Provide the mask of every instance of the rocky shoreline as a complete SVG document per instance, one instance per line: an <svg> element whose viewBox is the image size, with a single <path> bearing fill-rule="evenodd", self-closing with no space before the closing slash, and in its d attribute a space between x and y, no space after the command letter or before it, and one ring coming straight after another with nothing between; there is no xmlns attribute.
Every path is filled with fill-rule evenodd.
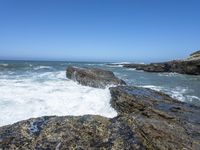
<svg viewBox="0 0 200 150"><path fill-rule="evenodd" d="M131 86L127 86L124 81L115 77L113 73L108 71L92 68L80 68L69 66L65 75L69 78L85 86L91 86L97 88L104 88L110 85L115 85L115 87L110 87L111 98L110 105L118 112L118 116L114 118L108 118L94 115L76 116L65 116L61 117L53 116L40 117L18 122L12 125L0 127L0 149L5 150L13 150L17 149L22 150L52 150L79 149L116 149L155 150L172 150L177 149L198 150L200 146L200 108L189 104L178 101L163 93L155 91L150 89Z"/></svg>
<svg viewBox="0 0 200 150"><path fill-rule="evenodd" d="M198 51L196 52L191 54L187 59L181 60L176 60L165 62L158 63L142 64L123 64L122 66L126 68L134 68L137 70L142 70L148 72L174 72L182 74L196 75L200 75L200 51ZM119 65L117 64L107 64L110 65Z"/></svg>

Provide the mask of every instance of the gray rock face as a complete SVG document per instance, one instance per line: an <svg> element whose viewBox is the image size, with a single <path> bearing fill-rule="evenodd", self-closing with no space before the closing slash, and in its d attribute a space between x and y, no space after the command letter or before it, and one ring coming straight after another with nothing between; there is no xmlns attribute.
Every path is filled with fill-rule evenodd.
<svg viewBox="0 0 200 150"><path fill-rule="evenodd" d="M175 72L183 74L200 75L200 51L198 51L190 55L190 57L185 60L178 60L166 62L159 63L141 64L124 64L123 67L128 68L136 68L138 70L143 70L149 72Z"/></svg>
<svg viewBox="0 0 200 150"><path fill-rule="evenodd" d="M111 103L112 105L129 125L129 126L135 130L138 137L140 137L147 149L161 149L159 150L177 149L198 150L200 147L200 108L184 103L178 101L173 99L165 94L148 89L136 87L123 86L110 88L111 93L112 97Z"/></svg>
<svg viewBox="0 0 200 150"><path fill-rule="evenodd" d="M126 124L120 118L116 118L110 119L104 117L87 115L88 116L76 117L43 117L35 119L31 119L17 123L13 125L0 128L0 148L7 150L13 150L17 149L22 150L56 150L77 149L81 150L90 149L127 149L144 150L145 148L142 143L135 135L134 131Z"/></svg>
<svg viewBox="0 0 200 150"><path fill-rule="evenodd" d="M109 85L125 85L126 83L122 80L118 79L113 73L113 72L100 69L96 68L81 68L70 66L67 69L66 75L67 77L68 78L78 82L79 83L86 86L89 86L97 88L105 88Z"/></svg>

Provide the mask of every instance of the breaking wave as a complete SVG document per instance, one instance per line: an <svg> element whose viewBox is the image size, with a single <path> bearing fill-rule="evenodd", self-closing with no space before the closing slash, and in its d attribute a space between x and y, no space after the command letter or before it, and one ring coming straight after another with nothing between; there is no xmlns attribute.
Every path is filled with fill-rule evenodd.
<svg viewBox="0 0 200 150"><path fill-rule="evenodd" d="M11 124L18 121L34 117L37 117L49 115L56 115L60 116L67 115L74 115L76 116L88 114L100 115L108 117L113 117L117 115L116 111L111 107L109 102L111 98L110 93L108 89L100 89L82 86L70 80L66 79L65 75L65 71L59 71L57 72L34 73L27 77L19 76L15 78L0 78L0 115L0 126Z"/></svg>

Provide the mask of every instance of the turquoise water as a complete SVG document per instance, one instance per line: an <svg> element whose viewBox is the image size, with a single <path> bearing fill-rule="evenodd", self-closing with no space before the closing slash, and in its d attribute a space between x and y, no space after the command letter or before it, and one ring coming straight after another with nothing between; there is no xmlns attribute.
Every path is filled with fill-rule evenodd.
<svg viewBox="0 0 200 150"><path fill-rule="evenodd" d="M98 89L82 86L66 78L65 71L68 65L96 67L113 71L115 75L124 80L130 85L145 87L160 91L162 91L179 100L200 106L200 76L183 75L175 73L149 73L132 69L122 68L121 65L115 66L105 65L108 63L76 62L67 62L35 61L0 61L0 126L12 123L33 117L37 117L47 115L76 115L93 114L102 115L108 117L113 117L117 115L116 111L112 108L110 106L109 102L111 97L108 89Z"/></svg>

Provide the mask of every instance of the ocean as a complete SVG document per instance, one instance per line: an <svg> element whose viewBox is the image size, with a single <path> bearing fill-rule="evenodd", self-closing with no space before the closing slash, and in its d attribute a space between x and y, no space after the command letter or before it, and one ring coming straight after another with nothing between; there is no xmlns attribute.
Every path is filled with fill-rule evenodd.
<svg viewBox="0 0 200 150"><path fill-rule="evenodd" d="M0 126L11 124L23 120L35 117L54 115L62 116L67 115L72 115L77 116L89 114L100 115L111 118L117 116L117 112L110 106L109 102L111 98L110 93L108 88L104 89L99 89L80 85L66 78L66 69L68 65L72 65L82 67L96 67L113 71L116 76L126 81L128 85L131 85L149 88L169 94L172 97L184 102L191 103L200 107L200 76L183 75L175 73L150 73L133 69L122 68L122 65L107 65L107 63L97 62L66 62L62 61L58 62L54 61L0 61Z"/></svg>

